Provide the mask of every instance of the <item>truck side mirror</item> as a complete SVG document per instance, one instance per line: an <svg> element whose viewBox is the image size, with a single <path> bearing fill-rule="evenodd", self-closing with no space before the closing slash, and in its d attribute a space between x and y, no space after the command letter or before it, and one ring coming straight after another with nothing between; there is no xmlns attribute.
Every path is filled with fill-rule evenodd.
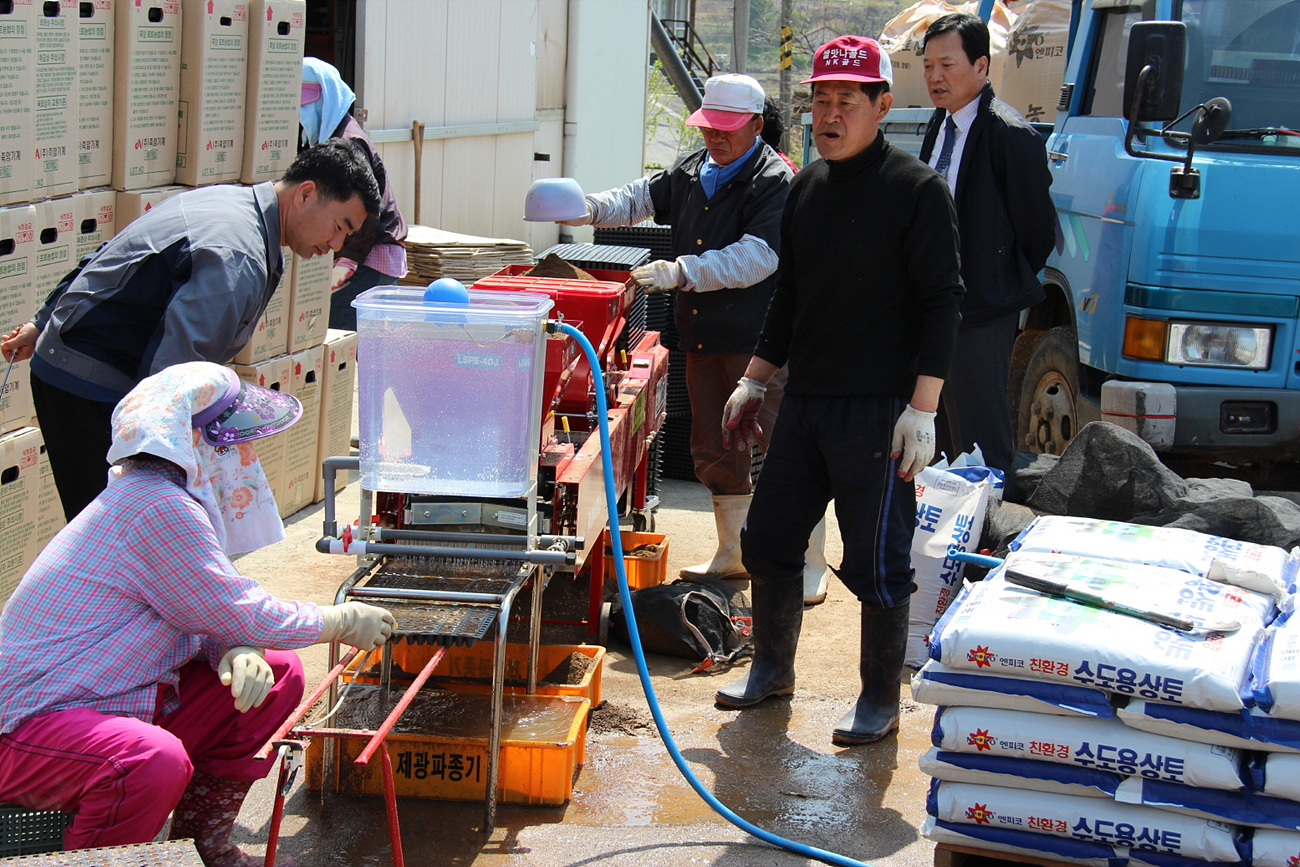
<svg viewBox="0 0 1300 867"><path fill-rule="evenodd" d="M1130 31L1125 73L1124 102L1127 117L1136 116L1137 121L1167 121L1178 117L1184 71L1186 44L1186 29L1184 23L1171 21L1147 21L1134 23ZM1141 74L1145 67L1151 67L1140 93Z"/></svg>

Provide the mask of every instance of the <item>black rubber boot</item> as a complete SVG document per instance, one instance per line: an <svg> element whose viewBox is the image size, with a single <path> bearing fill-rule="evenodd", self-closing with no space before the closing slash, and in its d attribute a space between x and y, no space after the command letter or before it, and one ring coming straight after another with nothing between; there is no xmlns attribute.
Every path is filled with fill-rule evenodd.
<svg viewBox="0 0 1300 867"><path fill-rule="evenodd" d="M910 603L910 599L899 606L885 609L863 604L861 613L860 664L861 693L853 709L841 719L833 732L832 740L836 745L849 746L870 743L880 740L899 727L900 674L905 662Z"/></svg>
<svg viewBox="0 0 1300 867"><path fill-rule="evenodd" d="M751 707L769 697L793 694L795 681L794 662L803 614L803 585L801 572L783 581L753 577L750 590L751 594L753 627L753 659L744 677L716 692L715 701L721 707L739 709Z"/></svg>

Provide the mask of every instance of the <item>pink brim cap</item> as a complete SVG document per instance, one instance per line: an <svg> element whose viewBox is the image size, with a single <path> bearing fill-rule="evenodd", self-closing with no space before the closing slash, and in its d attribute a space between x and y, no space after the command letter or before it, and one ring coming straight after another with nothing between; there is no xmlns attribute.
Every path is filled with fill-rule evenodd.
<svg viewBox="0 0 1300 867"><path fill-rule="evenodd" d="M870 83L888 81L885 78L859 74L840 72L830 72L819 75L816 75L808 79L803 80L799 82L801 84L812 83L823 81L839 80Z"/></svg>
<svg viewBox="0 0 1300 867"><path fill-rule="evenodd" d="M729 111L716 109L707 109L701 108L692 113L686 120L687 125L725 131L733 131L742 127L754 117L754 113Z"/></svg>

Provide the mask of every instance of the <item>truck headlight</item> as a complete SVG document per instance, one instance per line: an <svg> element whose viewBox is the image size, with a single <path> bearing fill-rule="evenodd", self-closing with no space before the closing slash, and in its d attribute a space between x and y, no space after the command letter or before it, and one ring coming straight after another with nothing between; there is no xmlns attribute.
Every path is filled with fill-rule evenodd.
<svg viewBox="0 0 1300 867"><path fill-rule="evenodd" d="M1170 322L1164 361L1169 364L1262 370L1268 368L1271 343L1271 329L1267 327L1198 322Z"/></svg>

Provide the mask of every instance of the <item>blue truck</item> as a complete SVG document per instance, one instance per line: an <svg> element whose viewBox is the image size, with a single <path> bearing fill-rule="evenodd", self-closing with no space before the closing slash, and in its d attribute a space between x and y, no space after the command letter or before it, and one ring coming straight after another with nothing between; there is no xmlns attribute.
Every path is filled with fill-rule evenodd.
<svg viewBox="0 0 1300 867"><path fill-rule="evenodd" d="M1009 399L1019 449L1059 455L1085 423L1103 418L1126 427L1172 458L1231 462L1264 470L1300 458L1300 83L1300 0L1074 0L1066 68L1055 124L1043 127L1058 219L1057 246L1041 276L1048 298L1025 313L1013 355ZM917 149L930 109L892 111L883 129L892 142Z"/></svg>

